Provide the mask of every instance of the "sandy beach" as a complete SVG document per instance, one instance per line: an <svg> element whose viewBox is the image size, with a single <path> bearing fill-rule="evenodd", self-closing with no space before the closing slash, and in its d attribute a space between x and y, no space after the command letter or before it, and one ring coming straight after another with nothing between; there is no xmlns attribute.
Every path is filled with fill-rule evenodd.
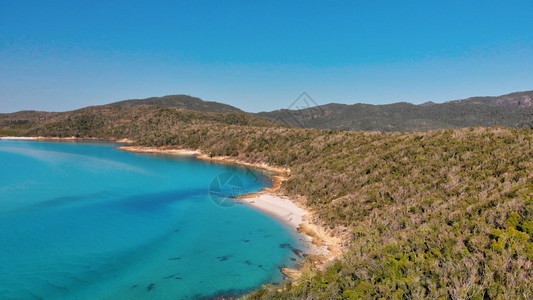
<svg viewBox="0 0 533 300"><path fill-rule="evenodd" d="M286 197L266 192L258 192L260 193L240 196L239 200L280 220L299 233L305 240L307 249L302 249L307 254L314 255L321 259L327 261L337 256L341 250L339 246L340 240L330 235L322 228L311 221L311 213L298 205L293 201Z"/></svg>
<svg viewBox="0 0 533 300"><path fill-rule="evenodd" d="M293 201L286 197L264 191L258 193L240 196L239 200L280 220L286 224L293 230L295 230L304 248L300 249L309 259L305 261L302 267L298 269L293 269L283 268L282 271L286 277L286 279L295 280L301 276L303 271L309 271L316 268L322 269L326 263L339 256L342 252L341 240L331 235L320 226L312 222L311 213L304 208L299 206Z"/></svg>
<svg viewBox="0 0 533 300"><path fill-rule="evenodd" d="M300 270L288 269L281 269L288 279L295 280L300 276L303 270L307 271L316 268L321 268L328 262L342 254L343 249L341 239L335 236L318 224L313 221L312 213L302 205L279 193L279 189L282 183L290 173L289 169L278 168L270 166L266 164L256 164L242 161L232 157L211 157L198 150L188 149L177 149L173 147L153 147L131 146L124 146L115 148L119 150L142 153L164 153L178 155L195 156L199 159L225 163L233 163L266 170L273 173L272 178L273 183L272 187L264 189L258 193L243 195L239 197L240 201L276 218L284 223L299 236L305 249L301 249L304 255L309 258Z"/></svg>
<svg viewBox="0 0 533 300"><path fill-rule="evenodd" d="M141 153L162 153L180 155L184 155L188 156L193 155L200 155L201 153L200 151L194 150L178 149L166 148L152 147L130 146L121 146L123 147L118 147L115 149L132 152Z"/></svg>

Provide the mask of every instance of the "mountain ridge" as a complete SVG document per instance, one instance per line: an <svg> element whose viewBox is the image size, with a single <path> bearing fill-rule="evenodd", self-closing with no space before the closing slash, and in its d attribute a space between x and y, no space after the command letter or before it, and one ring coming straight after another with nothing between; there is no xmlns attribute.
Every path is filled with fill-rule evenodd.
<svg viewBox="0 0 533 300"><path fill-rule="evenodd" d="M515 128L533 126L533 91L526 91L491 97L475 97L438 103L428 102L418 105L406 102L400 102L389 104L375 105L362 103L350 104L331 103L297 110L279 110L268 112L261 112L256 115L272 121L280 121L289 125L308 128L363 131L418 131L459 128L480 126L484 127L493 126L503 126Z"/></svg>
<svg viewBox="0 0 533 300"><path fill-rule="evenodd" d="M180 94L176 95L168 95L160 97L153 97L141 99L136 99L124 100L111 103L110 104L122 107L128 107L142 105L158 105L198 111L215 112L243 112L242 110L230 105L213 101L206 101L199 98L187 95Z"/></svg>
<svg viewBox="0 0 533 300"><path fill-rule="evenodd" d="M317 103L303 99L303 105L291 105L291 107L305 107L301 109L281 109L265 112L249 113L230 105L212 101L205 101L199 98L186 95L171 95L141 99L135 99L123 100L104 105L86 107L81 109L64 112L22 111L0 115L0 126L21 125L28 127L53 118L70 114L76 114L80 111L93 107L116 107L122 109L141 106L161 106L184 110L214 113L229 113L248 114L266 120L297 127L336 130L363 131L419 131L473 127L503 126L513 128L533 127L533 91L522 91L498 96L479 96L437 103L430 101L420 104L414 104L407 102L400 102L377 105L362 103L349 104L337 103L330 103L322 105L308 106L309 103Z"/></svg>

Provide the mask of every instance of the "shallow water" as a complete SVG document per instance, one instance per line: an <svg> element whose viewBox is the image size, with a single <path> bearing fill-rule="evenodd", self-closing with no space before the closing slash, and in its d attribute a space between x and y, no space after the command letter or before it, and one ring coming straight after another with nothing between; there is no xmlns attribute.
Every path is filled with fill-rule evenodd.
<svg viewBox="0 0 533 300"><path fill-rule="evenodd" d="M0 146L0 298L5 299L185 299L207 297L219 294L243 293L266 283L279 282L282 278L279 267L292 267L297 258L290 247L300 247L294 233L276 220L245 205L233 203L228 193L239 194L257 191L270 184L270 180L260 171L232 165L216 164L195 159L165 155L129 153L113 149L117 145L101 143L64 143L2 140ZM218 185L229 180L232 185Z"/></svg>

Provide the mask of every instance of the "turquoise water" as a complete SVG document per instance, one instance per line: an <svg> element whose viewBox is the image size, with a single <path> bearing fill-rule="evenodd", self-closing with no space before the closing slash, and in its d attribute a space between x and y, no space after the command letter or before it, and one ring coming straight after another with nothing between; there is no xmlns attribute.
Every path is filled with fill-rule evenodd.
<svg viewBox="0 0 533 300"><path fill-rule="evenodd" d="M2 140L0 144L0 299L189 299L243 293L267 283L278 282L283 278L278 267L292 267L297 259L292 249L299 246L294 234L280 222L243 204L223 205L221 190L213 193L213 182L230 174L242 184L234 193L253 192L271 184L267 176L259 176L261 171L231 165L215 164L195 159L165 155L131 153L115 150L116 145L101 143L63 143Z"/></svg>

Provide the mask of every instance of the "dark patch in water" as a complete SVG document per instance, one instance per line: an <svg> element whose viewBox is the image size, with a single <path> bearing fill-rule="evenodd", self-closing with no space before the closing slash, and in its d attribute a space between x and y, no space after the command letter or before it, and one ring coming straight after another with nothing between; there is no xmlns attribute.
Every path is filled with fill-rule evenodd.
<svg viewBox="0 0 533 300"><path fill-rule="evenodd" d="M296 258L292 257L289 259L294 262L295 260L296 262Z"/></svg>
<svg viewBox="0 0 533 300"><path fill-rule="evenodd" d="M263 238L267 238L273 236L269 234L268 235L264 235Z"/></svg>
<svg viewBox="0 0 533 300"><path fill-rule="evenodd" d="M65 287L54 284L49 281L46 281L47 284L55 288L68 291L69 290Z"/></svg>
<svg viewBox="0 0 533 300"><path fill-rule="evenodd" d="M247 239L246 239L244 239L240 241L247 243L251 241Z"/></svg>
<svg viewBox="0 0 533 300"><path fill-rule="evenodd" d="M288 243L282 243L278 245L280 246L279 247L283 249L292 249L292 246Z"/></svg>
<svg viewBox="0 0 533 300"><path fill-rule="evenodd" d="M177 260L181 260L181 257L172 257L174 258L170 258L167 260L172 260L173 261Z"/></svg>
<svg viewBox="0 0 533 300"><path fill-rule="evenodd" d="M287 268L286 267L285 265L278 265L278 271L285 276L285 275L282 270L283 268Z"/></svg>
<svg viewBox="0 0 533 300"><path fill-rule="evenodd" d="M114 205L120 206L123 209L131 209L135 211L140 211L145 212L158 210L163 209L168 205L175 202L184 201L181 199L187 199L194 196L205 195L206 190L200 189L192 189L185 191L173 191L157 193L142 194L124 198L120 201L116 202Z"/></svg>
<svg viewBox="0 0 533 300"><path fill-rule="evenodd" d="M244 260L246 261L238 261L241 263L248 265L252 265L252 263L248 260Z"/></svg>
<svg viewBox="0 0 533 300"><path fill-rule="evenodd" d="M50 207L66 205L75 204L87 200L101 198L106 196L111 193L103 191L105 192L102 192L94 193L82 196L71 196L59 197L53 198L49 200L40 202L32 206L37 208L46 207Z"/></svg>
<svg viewBox="0 0 533 300"><path fill-rule="evenodd" d="M134 285L132 285L130 289L130 290L133 289L137 288L139 286L136 284Z"/></svg>
<svg viewBox="0 0 533 300"><path fill-rule="evenodd" d="M226 255L217 257L217 258L219 261L223 261L227 260L234 255L230 254L228 255Z"/></svg>
<svg viewBox="0 0 533 300"><path fill-rule="evenodd" d="M178 273L174 274L164 277L164 279L169 279L174 277L179 274L176 274Z"/></svg>
<svg viewBox="0 0 533 300"><path fill-rule="evenodd" d="M155 284L153 283L152 282L149 286L148 284L147 291L150 291L154 289L155 288Z"/></svg>
<svg viewBox="0 0 533 300"><path fill-rule="evenodd" d="M287 243L281 243L279 246L280 248L285 249L290 249L293 253L299 257L302 257L302 251L293 247L291 244Z"/></svg>

